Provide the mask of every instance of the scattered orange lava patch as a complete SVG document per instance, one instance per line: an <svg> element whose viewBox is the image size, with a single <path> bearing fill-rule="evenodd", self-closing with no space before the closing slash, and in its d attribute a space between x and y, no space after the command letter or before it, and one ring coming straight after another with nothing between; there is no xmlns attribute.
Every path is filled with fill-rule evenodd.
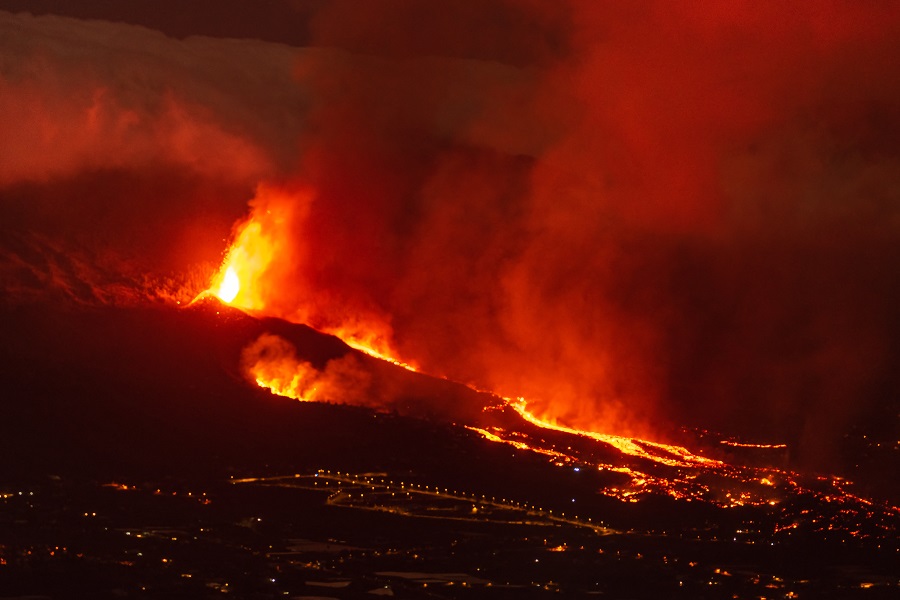
<svg viewBox="0 0 900 600"><path fill-rule="evenodd" d="M282 338L268 334L264 334L245 348L242 354L242 362L248 377L261 387L269 389L272 393L302 401L314 401L317 397L320 374L311 364L298 358L294 346Z"/></svg>
<svg viewBox="0 0 900 600"><path fill-rule="evenodd" d="M787 449L787 444L767 444L745 443L732 440L721 440L719 443L723 445L740 448L763 449Z"/></svg>

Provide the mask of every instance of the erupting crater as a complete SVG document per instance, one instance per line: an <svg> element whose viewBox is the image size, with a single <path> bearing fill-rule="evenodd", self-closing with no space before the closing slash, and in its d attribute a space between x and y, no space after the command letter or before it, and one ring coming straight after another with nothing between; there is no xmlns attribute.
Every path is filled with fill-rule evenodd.
<svg viewBox="0 0 900 600"><path fill-rule="evenodd" d="M761 464L757 457L743 465L735 452L750 453L757 450L786 452L785 444L753 444L708 433L705 448L693 451L683 446L574 428L534 414L523 397L512 398L452 382L443 377L434 378L465 389L479 408L466 412L431 405L423 410L416 398L397 401L384 384L385 361L418 377L429 378L395 354L377 329L369 332L357 321L351 327L338 324L324 329L367 357L365 362L349 353L317 366L303 358L301 350L281 336L264 334L246 347L241 358L248 380L272 393L302 401L320 401L363 406L378 411L396 411L402 415L423 416L464 427L490 443L503 444L532 455L542 457L559 468L594 471L610 478L596 493L631 504L652 497L666 497L677 501L705 503L724 508L754 507L771 512L778 523L776 531L791 531L799 520L810 520L809 526L823 531L842 530L865 536L857 525L866 519L886 523L900 516L900 508L867 500L849 491L851 484L837 477L806 476L772 464ZM263 278L255 266L268 267L275 253L274 237L263 235L267 228L251 218L243 226L207 292L224 303L245 311L253 318L266 317L265 290L248 291ZM835 508L809 518L796 516L798 501L805 497ZM282 310L273 316L286 318Z"/></svg>

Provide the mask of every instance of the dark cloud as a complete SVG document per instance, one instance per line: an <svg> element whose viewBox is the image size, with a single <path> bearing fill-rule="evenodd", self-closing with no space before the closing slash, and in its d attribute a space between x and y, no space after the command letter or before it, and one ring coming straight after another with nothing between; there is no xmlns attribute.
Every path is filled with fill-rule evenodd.
<svg viewBox="0 0 900 600"><path fill-rule="evenodd" d="M202 174L225 174L234 179L257 180L292 162L304 101L302 91L290 77L295 52L287 47L260 43L199 38L177 41L147 29L97 22L82 22L56 17L37 18L0 13L4 35L0 45L0 83L2 87L2 134L15 151L8 153L0 168L0 183L59 177L89 169L132 168L152 162L184 165Z"/></svg>
<svg viewBox="0 0 900 600"><path fill-rule="evenodd" d="M649 421L682 420L802 441L806 459L816 462L834 437L891 394L882 384L896 366L898 223L900 183L896 129L900 115L900 92L893 76L900 60L897 10L830 3L794 8L738 3L726 7L571 3L565 18L543 22L535 4L519 13L531 26L503 31L504 49L524 48L529 40L564 39L558 54L506 56L508 67L478 79L487 67L469 62L414 58L420 53L453 56L451 34L468 28L455 49L458 56L496 56L487 48L472 49L494 29L488 20L451 13L416 20L420 27L392 27L419 13L401 1L389 11L348 9L337 2L318 22L352 22L354 49L387 56L304 66L303 79L318 92L299 176L316 197L292 235L307 253L284 280L304 282L292 301L326 321L343 310L388 321L401 352L432 370L533 398L558 418L591 427L641 431ZM472 94L461 93L461 81L475 82Z"/></svg>
<svg viewBox="0 0 900 600"><path fill-rule="evenodd" d="M181 39L194 36L242 39L254 39L303 47L309 40L309 20L330 0L265 0L258 2L243 0L194 0L188 3L165 0L82 0L75 2L64 0L4 0L2 9L12 12L25 12L35 15L53 15L125 23L154 29L170 37Z"/></svg>
<svg viewBox="0 0 900 600"><path fill-rule="evenodd" d="M520 67L538 64L547 64L564 56L568 50L570 12L565 3L541 2L533 0L495 0L488 2L462 2L451 0L435 0L425 3L408 0L370 0L363 5L352 0L330 0L314 13L310 21L311 43L350 50L355 53L401 59L427 57L455 58L497 62Z"/></svg>

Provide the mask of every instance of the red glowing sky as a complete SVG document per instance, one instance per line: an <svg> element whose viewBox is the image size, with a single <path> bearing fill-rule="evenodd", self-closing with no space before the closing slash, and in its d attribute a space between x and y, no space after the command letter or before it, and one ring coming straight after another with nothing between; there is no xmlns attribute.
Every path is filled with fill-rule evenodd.
<svg viewBox="0 0 900 600"><path fill-rule="evenodd" d="M234 222L274 201L284 214L279 265L268 274L268 302L279 315L301 314L319 323L365 319L388 330L398 351L432 371L537 399L571 422L639 430L669 420L790 438L813 457L849 425L885 416L895 428L900 366L900 83L900 10L895 4L817 3L517 2L283 1L251 13L244 2L221 3L215 13L133 2L126 8L99 3L11 2L7 8L40 14L0 12L0 229L3 233L0 279L8 303L67 298L92 303L136 301L203 281L221 258Z"/></svg>

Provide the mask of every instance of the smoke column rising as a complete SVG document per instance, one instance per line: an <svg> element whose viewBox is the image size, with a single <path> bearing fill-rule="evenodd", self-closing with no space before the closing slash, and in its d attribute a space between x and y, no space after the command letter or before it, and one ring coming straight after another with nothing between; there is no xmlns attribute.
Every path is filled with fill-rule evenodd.
<svg viewBox="0 0 900 600"><path fill-rule="evenodd" d="M602 431L648 433L669 423L693 423L791 442L799 460L819 466L829 461L834 439L853 425L883 414L896 429L900 283L900 89L900 15L896 6L827 2L783 6L775 3L632 3L568 2L419 3L398 1L324 3L308 24L312 47L290 52L290 72L276 71L264 87L216 82L214 99L200 88L174 97L200 107L215 136L202 145L237 149L226 153L174 153L176 163L193 173L237 173L245 186L264 181L251 204L251 217L276 214L277 256L256 287L267 312L324 327L374 328L423 369L533 400L539 412L573 425ZM113 150L168 147L166 108L154 113L163 125L125 140L107 136ZM58 180L93 167L85 143L42 168ZM196 55L198 43L221 49L222 41L158 39L162 55ZM235 65L270 65L274 46L247 41ZM42 172L36 161L2 168L6 183ZM114 152L129 171L146 172L154 156ZM46 82L32 69L23 76L42 98L60 98ZM205 208L223 218L237 216L235 207L209 203ZM67 77L73 71L51 56L49 64ZM179 156L209 155L199 166ZM267 127L267 117L290 127ZM216 72L212 60L198 71Z"/></svg>
<svg viewBox="0 0 900 600"><path fill-rule="evenodd" d="M767 4L700 5L577 3L548 20L540 5L497 4L529 25L503 29L503 44L491 45L495 22L451 8L438 19L420 19L414 3L392 2L366 11L336 3L312 29L328 42L351 30L343 43L364 54L299 64L300 78L316 90L298 178L315 198L290 233L304 259L291 262L271 303L286 315L299 306L304 319L325 324L356 319L390 326L399 352L430 370L535 399L548 415L588 428L642 432L648 423L680 418L789 438L811 462L826 460L831 438L895 390L898 213L897 129L900 97L892 74L898 66L898 11L833 3L787 9ZM557 45L528 44L536 29ZM417 28L401 25L415 14Z"/></svg>

